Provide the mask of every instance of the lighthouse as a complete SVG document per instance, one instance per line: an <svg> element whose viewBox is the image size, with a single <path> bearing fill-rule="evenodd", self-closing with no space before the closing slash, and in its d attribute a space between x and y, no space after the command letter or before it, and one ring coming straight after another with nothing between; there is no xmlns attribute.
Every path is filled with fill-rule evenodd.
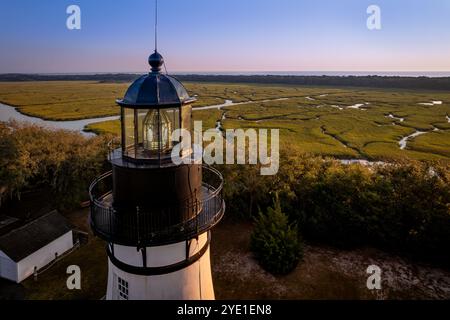
<svg viewBox="0 0 450 320"><path fill-rule="evenodd" d="M111 148L108 159L113 169L95 180L90 187L91 208L90 221L93 233L107 242L108 268L107 300L211 300L215 298L212 279L210 257L211 229L224 217L225 205L222 194L223 180L220 172L199 162L194 155L194 148L180 148L174 150L183 150L177 156L184 160L180 166L172 161L173 151L177 144L172 137L175 130L182 129L192 133L192 103L196 101L189 96L186 89L177 79L161 72L165 60L156 50L149 58L151 71L138 79L129 87L123 99L117 101L121 114L121 144Z"/></svg>

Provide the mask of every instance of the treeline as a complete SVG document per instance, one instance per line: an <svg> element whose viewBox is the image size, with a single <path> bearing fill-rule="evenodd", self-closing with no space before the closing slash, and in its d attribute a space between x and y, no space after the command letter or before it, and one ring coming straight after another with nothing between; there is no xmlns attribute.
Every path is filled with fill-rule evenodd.
<svg viewBox="0 0 450 320"><path fill-rule="evenodd" d="M376 76L289 76L267 75L239 76L217 75L181 75L177 77L182 81L203 82L230 83L259 84L273 84L311 86L326 86L341 87L339 86L382 88L413 89L436 90L450 90L450 77L433 78L427 77L398 77Z"/></svg>
<svg viewBox="0 0 450 320"><path fill-rule="evenodd" d="M224 173L226 182L225 190L227 205L227 215L247 219L255 217L259 211L266 212L271 205L276 194L279 196L283 212L287 213L291 223L298 226L300 234L308 241L346 248L361 246L370 246L424 260L450 265L450 167L450 163L426 163L407 160L376 167L366 167L358 165L344 165L337 161L298 155L293 152L285 152L282 158L279 174L272 177L261 177L256 167L224 166L219 169Z"/></svg>
<svg viewBox="0 0 450 320"><path fill-rule="evenodd" d="M88 81L111 82L122 82L126 83L131 82L137 79L141 75L137 74L93 74L65 75L61 74L53 75L29 74L0 74L0 82L15 82L38 81Z"/></svg>
<svg viewBox="0 0 450 320"><path fill-rule="evenodd" d="M53 205L59 209L69 209L79 206L80 202L88 200L87 189L94 178L106 170L105 163L107 148L106 138L102 137L87 139L80 134L67 131L54 131L27 124L20 124L15 122L0 123L0 205L10 200L19 199L22 192L42 189L51 191Z"/></svg>
<svg viewBox="0 0 450 320"><path fill-rule="evenodd" d="M192 82L260 84L298 85L307 86L329 86L338 87L342 86L361 87L384 88L413 89L438 90L450 90L450 77L440 77L436 78L426 77L405 77L383 76L299 76L277 75L193 75L176 75L181 81ZM0 74L0 81L88 81L111 82L131 82L140 76L137 74L107 74L85 75L58 75L14 74Z"/></svg>

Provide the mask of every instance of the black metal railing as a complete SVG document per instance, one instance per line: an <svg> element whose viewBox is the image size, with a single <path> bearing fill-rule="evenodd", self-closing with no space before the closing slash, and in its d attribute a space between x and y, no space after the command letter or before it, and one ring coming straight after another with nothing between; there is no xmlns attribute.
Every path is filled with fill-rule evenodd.
<svg viewBox="0 0 450 320"><path fill-rule="evenodd" d="M161 167L169 167L174 165L171 152L164 154L151 156L142 148L136 152L134 145L123 148L121 141L117 138L114 138L107 144L108 150L107 160L110 162L117 163L118 160L121 166L135 168L141 165L148 167L148 166ZM192 151L182 156L183 160L190 160L191 163L197 163L194 153ZM194 145L192 145L192 150L194 150ZM142 156L137 156L137 152Z"/></svg>
<svg viewBox="0 0 450 320"><path fill-rule="evenodd" d="M219 171L209 166L203 166L204 182L201 196L195 196L183 202L163 207L145 208L141 207L131 208L121 208L114 206L112 191L112 172L108 172L95 180L90 187L91 209L90 222L95 233L106 241L128 246L143 246L161 245L178 242L193 238L211 229L220 221L224 214L225 206L222 193L223 189L223 178Z"/></svg>

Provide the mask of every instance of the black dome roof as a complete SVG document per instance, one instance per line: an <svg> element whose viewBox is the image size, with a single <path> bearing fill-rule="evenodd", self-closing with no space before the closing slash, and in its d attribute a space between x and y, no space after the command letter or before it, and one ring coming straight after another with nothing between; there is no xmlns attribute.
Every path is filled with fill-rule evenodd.
<svg viewBox="0 0 450 320"><path fill-rule="evenodd" d="M149 63L152 67L152 72L137 79L128 89L125 95L124 99L116 101L119 105L127 107L175 107L194 102L196 100L190 97L185 88L177 79L171 76L160 73L161 68L164 63L164 58L158 53L156 52L149 57Z"/></svg>

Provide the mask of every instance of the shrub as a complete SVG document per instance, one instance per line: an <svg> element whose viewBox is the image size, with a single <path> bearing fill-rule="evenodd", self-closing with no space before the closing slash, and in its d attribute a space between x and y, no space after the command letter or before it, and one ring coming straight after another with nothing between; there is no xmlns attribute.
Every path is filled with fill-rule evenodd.
<svg viewBox="0 0 450 320"><path fill-rule="evenodd" d="M302 257L302 246L297 229L289 224L288 216L282 211L278 196L277 195L273 208L269 207L266 214L260 213L256 221L256 225L251 238L251 247L261 266L266 270L274 274L281 275L287 274L294 270Z"/></svg>

